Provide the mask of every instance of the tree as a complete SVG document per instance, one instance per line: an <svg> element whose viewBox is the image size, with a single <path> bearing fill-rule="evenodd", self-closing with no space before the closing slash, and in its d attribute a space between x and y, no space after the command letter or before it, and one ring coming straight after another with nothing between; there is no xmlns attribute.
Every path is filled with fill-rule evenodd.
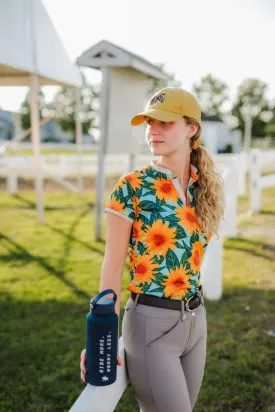
<svg viewBox="0 0 275 412"><path fill-rule="evenodd" d="M237 123L236 127L240 129L244 132L244 111L245 107L250 107L249 111L250 110L253 117L252 136L266 136L266 128L268 116L270 112L270 108L266 96L267 84L258 79L252 78L245 79L239 86L237 93L237 97L232 109L232 115L237 119Z"/></svg>
<svg viewBox="0 0 275 412"><path fill-rule="evenodd" d="M267 136L275 137L275 101L271 102L270 103L270 115L268 119L267 118L268 122L265 127L265 132Z"/></svg>
<svg viewBox="0 0 275 412"><path fill-rule="evenodd" d="M52 102L47 105L47 109L50 116L59 124L63 131L75 133L75 118L76 114L75 110L76 106L76 93L75 89L62 87L55 95ZM89 130L94 127L95 120L97 115L98 102L99 98L99 87L88 84L83 74L83 83L84 85L81 90L80 103L80 114L82 122L83 133L88 134Z"/></svg>
<svg viewBox="0 0 275 412"><path fill-rule="evenodd" d="M179 87L181 86L181 82L175 78L175 75L171 73L166 72L163 62L157 65L164 73L168 75L168 80L154 79L151 80L148 90L148 99L153 95L159 90L165 87Z"/></svg>
<svg viewBox="0 0 275 412"><path fill-rule="evenodd" d="M31 126L30 104L30 90L29 90L26 95L25 99L21 105L20 111L21 115L21 126L23 130L28 130ZM40 88L38 93L39 101L39 117L41 120L44 116L43 115L43 111L45 107L45 100L44 95L41 89Z"/></svg>
<svg viewBox="0 0 275 412"><path fill-rule="evenodd" d="M229 89L226 83L215 77L209 73L202 77L198 83L193 85L193 91L198 99L203 112L208 115L216 115L222 117L225 112L225 105L229 100Z"/></svg>

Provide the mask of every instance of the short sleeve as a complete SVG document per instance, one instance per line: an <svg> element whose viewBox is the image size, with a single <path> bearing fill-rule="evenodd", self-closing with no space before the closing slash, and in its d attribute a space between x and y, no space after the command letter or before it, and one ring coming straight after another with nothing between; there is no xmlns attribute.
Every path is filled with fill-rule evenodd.
<svg viewBox="0 0 275 412"><path fill-rule="evenodd" d="M124 175L118 181L110 194L106 203L105 212L110 212L115 214L129 221L129 222L133 223L135 217L134 204L134 190L129 182Z"/></svg>

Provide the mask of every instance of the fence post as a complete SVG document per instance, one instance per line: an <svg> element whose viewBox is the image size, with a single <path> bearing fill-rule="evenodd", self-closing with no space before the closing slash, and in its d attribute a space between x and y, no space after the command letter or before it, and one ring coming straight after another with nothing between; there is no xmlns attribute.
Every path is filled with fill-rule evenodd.
<svg viewBox="0 0 275 412"><path fill-rule="evenodd" d="M261 175L261 166L260 161L261 151L258 149L251 149L250 164L250 209L252 213L259 212L260 208L261 192L261 181L260 183Z"/></svg>
<svg viewBox="0 0 275 412"><path fill-rule="evenodd" d="M9 171L8 175L7 180L8 193L10 194L14 194L18 193L18 179L17 172L15 169L11 168Z"/></svg>
<svg viewBox="0 0 275 412"><path fill-rule="evenodd" d="M233 238L237 236L237 212L238 202L237 204L238 188L236 182L238 181L239 169L239 158L234 159L227 165L228 171L226 174L224 181L225 197L226 202L225 215L225 230L227 238Z"/></svg>
<svg viewBox="0 0 275 412"><path fill-rule="evenodd" d="M223 263L223 234L219 230L219 238L215 235L213 235L208 244L204 258L202 263L201 272L201 282L203 286L204 295L207 299L212 300L219 300L222 296L222 285Z"/></svg>
<svg viewBox="0 0 275 412"><path fill-rule="evenodd" d="M247 169L248 163L247 165L248 160L247 153L243 152L242 151L239 155L239 167L238 186L238 195L242 196L246 195L246 183Z"/></svg>

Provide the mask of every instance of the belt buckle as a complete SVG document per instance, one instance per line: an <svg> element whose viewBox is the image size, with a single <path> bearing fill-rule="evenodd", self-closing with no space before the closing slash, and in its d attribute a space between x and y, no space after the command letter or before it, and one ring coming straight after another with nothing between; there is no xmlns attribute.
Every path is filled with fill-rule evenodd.
<svg viewBox="0 0 275 412"><path fill-rule="evenodd" d="M195 311L196 308L193 309L193 310L189 308L189 306L188 302L192 299L193 296L191 296L186 302L186 309L188 312L192 312Z"/></svg>
<svg viewBox="0 0 275 412"><path fill-rule="evenodd" d="M186 310L189 312L193 312L197 309L195 307L193 310L189 308L189 304L188 303L194 296L194 295L192 296L187 300L186 305ZM201 301L201 302L204 306L204 300L202 295L200 291L196 292L196 294L200 297Z"/></svg>

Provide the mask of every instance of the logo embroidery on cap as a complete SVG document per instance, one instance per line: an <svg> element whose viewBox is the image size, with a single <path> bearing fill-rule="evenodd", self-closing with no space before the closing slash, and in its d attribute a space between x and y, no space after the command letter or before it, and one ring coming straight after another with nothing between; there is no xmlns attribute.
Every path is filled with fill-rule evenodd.
<svg viewBox="0 0 275 412"><path fill-rule="evenodd" d="M154 97L150 100L150 105L152 105L156 103L157 101L161 101L159 102L163 103L165 98L165 93L161 93L163 94L160 94Z"/></svg>

